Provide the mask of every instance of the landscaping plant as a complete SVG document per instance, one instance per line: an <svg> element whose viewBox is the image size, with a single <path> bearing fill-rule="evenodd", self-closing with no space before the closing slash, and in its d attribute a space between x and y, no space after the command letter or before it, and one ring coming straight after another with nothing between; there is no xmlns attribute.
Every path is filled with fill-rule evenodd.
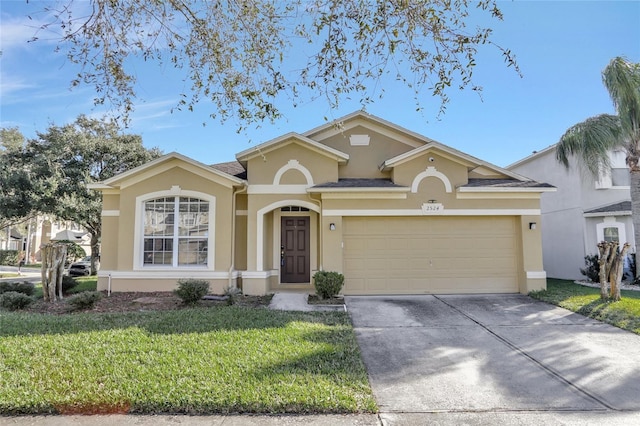
<svg viewBox="0 0 640 426"><path fill-rule="evenodd" d="M10 291L0 294L0 307L9 310L16 310L23 309L32 303L34 299L27 295L16 291Z"/></svg>
<svg viewBox="0 0 640 426"><path fill-rule="evenodd" d="M70 296L67 300L67 304L74 310L85 310L93 308L96 302L102 298L102 293L95 291L86 291Z"/></svg>
<svg viewBox="0 0 640 426"><path fill-rule="evenodd" d="M34 284L26 281L22 282L0 282L0 294L11 292L16 292L24 294L28 296L32 296L34 294L35 288Z"/></svg>
<svg viewBox="0 0 640 426"><path fill-rule="evenodd" d="M318 296L324 299L334 297L339 294L344 284L344 276L338 272L326 271L318 271L313 277L316 292Z"/></svg>
<svg viewBox="0 0 640 426"><path fill-rule="evenodd" d="M600 256L598 261L599 265L599 278L601 299L611 298L615 301L619 301L621 297L620 291L620 287L623 274L624 260L630 247L629 243L625 243L621 250L618 250L619 242L603 242L598 244ZM609 292L607 295L607 282L610 284Z"/></svg>
<svg viewBox="0 0 640 426"><path fill-rule="evenodd" d="M190 279L182 279L178 281L178 288L174 292L185 304L192 305L196 303L209 292L209 282L204 280Z"/></svg>

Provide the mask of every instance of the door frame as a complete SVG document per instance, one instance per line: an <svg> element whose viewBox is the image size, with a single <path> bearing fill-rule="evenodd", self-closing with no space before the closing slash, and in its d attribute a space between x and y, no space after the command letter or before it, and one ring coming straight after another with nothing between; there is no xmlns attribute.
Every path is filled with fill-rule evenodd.
<svg viewBox="0 0 640 426"><path fill-rule="evenodd" d="M311 281L311 244L310 240L311 234L311 221L309 216L292 216L282 215L280 219L281 229L280 247L281 253L279 267L280 283L290 285L305 284ZM302 249L295 248L293 252L299 255L306 261L303 269L304 273L299 273L294 265L295 274L286 274L286 269L282 263L283 250L287 239L285 235L285 230L284 223L287 221L294 221L293 230L295 235L292 240L297 244L299 244L298 236L300 235L299 231L295 222L303 222L303 227L305 234L303 238L304 248ZM300 281L288 281L290 280L301 279ZM285 229L292 229L290 225ZM289 279L285 282L285 276ZM299 260L298 256L295 260Z"/></svg>
<svg viewBox="0 0 640 426"><path fill-rule="evenodd" d="M281 206L273 210L272 240L273 264L273 269L277 271L278 285L294 286L299 285L308 286L312 284L312 279L313 275L318 269L318 255L319 251L318 242L318 226L319 216L318 212L312 210L301 212L285 212L281 211L281 207L287 206ZM310 281L306 283L282 283L280 280L280 257L281 235L281 220L282 216L305 216L309 217L309 234L310 248L309 252L310 268ZM308 208L305 204L302 207ZM292 203L287 205L297 205Z"/></svg>

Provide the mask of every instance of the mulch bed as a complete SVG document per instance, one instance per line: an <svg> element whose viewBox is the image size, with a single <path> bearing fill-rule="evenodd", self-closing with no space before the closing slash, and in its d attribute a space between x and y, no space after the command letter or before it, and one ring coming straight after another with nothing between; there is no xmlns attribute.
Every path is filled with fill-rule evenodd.
<svg viewBox="0 0 640 426"><path fill-rule="evenodd" d="M107 297L106 292L102 292L103 296L92 309L80 312L103 313L146 311L163 311L183 309L190 307L183 304L180 298L171 292L116 292ZM70 312L69 307L64 301L53 303L47 303L40 299L28 307L25 311L34 313L55 314L66 314ZM235 305L256 308L268 306L272 296L236 296ZM213 300L202 300L195 306L210 307L227 305L227 301Z"/></svg>
<svg viewBox="0 0 640 426"><path fill-rule="evenodd" d="M336 296L331 298L322 299L316 295L309 295L308 300L308 304L313 305L344 305L344 297L340 296Z"/></svg>

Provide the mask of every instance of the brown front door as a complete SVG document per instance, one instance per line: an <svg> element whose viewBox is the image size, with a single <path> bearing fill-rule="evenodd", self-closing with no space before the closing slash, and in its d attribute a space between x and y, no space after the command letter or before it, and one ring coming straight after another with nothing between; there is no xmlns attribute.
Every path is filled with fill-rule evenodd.
<svg viewBox="0 0 640 426"><path fill-rule="evenodd" d="M310 282L310 243L309 239L310 231L310 217L281 217L281 283L306 283Z"/></svg>

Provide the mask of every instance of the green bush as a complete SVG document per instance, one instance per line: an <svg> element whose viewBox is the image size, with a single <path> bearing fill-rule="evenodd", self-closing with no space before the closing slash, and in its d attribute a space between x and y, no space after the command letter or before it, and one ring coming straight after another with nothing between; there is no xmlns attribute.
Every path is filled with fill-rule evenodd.
<svg viewBox="0 0 640 426"><path fill-rule="evenodd" d="M209 292L209 282L204 280L190 279L182 279L178 281L178 288L173 292L186 304L195 304L204 296Z"/></svg>
<svg viewBox="0 0 640 426"><path fill-rule="evenodd" d="M34 299L27 295L23 293L15 291L9 291L4 293L0 294L0 307L10 310L16 310L23 309L34 301Z"/></svg>
<svg viewBox="0 0 640 426"><path fill-rule="evenodd" d="M78 284L78 282L73 278L69 276L65 275L62 278L62 290L64 294L68 293L71 289L75 288Z"/></svg>
<svg viewBox="0 0 640 426"><path fill-rule="evenodd" d="M598 264L599 256L597 255L588 255L584 257L585 263L585 268L580 268L580 273L588 278L592 282L599 283L599 262Z"/></svg>
<svg viewBox="0 0 640 426"><path fill-rule="evenodd" d="M72 310L84 310L93 308L96 302L102 298L102 293L95 291L85 291L71 296L67 299L66 303L71 306Z"/></svg>
<svg viewBox="0 0 640 426"><path fill-rule="evenodd" d="M337 272L323 271L319 271L313 275L316 294L323 299L327 298L331 298L339 294L344 284L344 276Z"/></svg>
<svg viewBox="0 0 640 426"><path fill-rule="evenodd" d="M0 250L0 265L3 265L18 266L18 260L20 252L16 250Z"/></svg>
<svg viewBox="0 0 640 426"><path fill-rule="evenodd" d="M34 293L35 289L35 285L29 282L25 281L23 282L0 282L0 295L9 292L16 292L24 294L31 297Z"/></svg>

